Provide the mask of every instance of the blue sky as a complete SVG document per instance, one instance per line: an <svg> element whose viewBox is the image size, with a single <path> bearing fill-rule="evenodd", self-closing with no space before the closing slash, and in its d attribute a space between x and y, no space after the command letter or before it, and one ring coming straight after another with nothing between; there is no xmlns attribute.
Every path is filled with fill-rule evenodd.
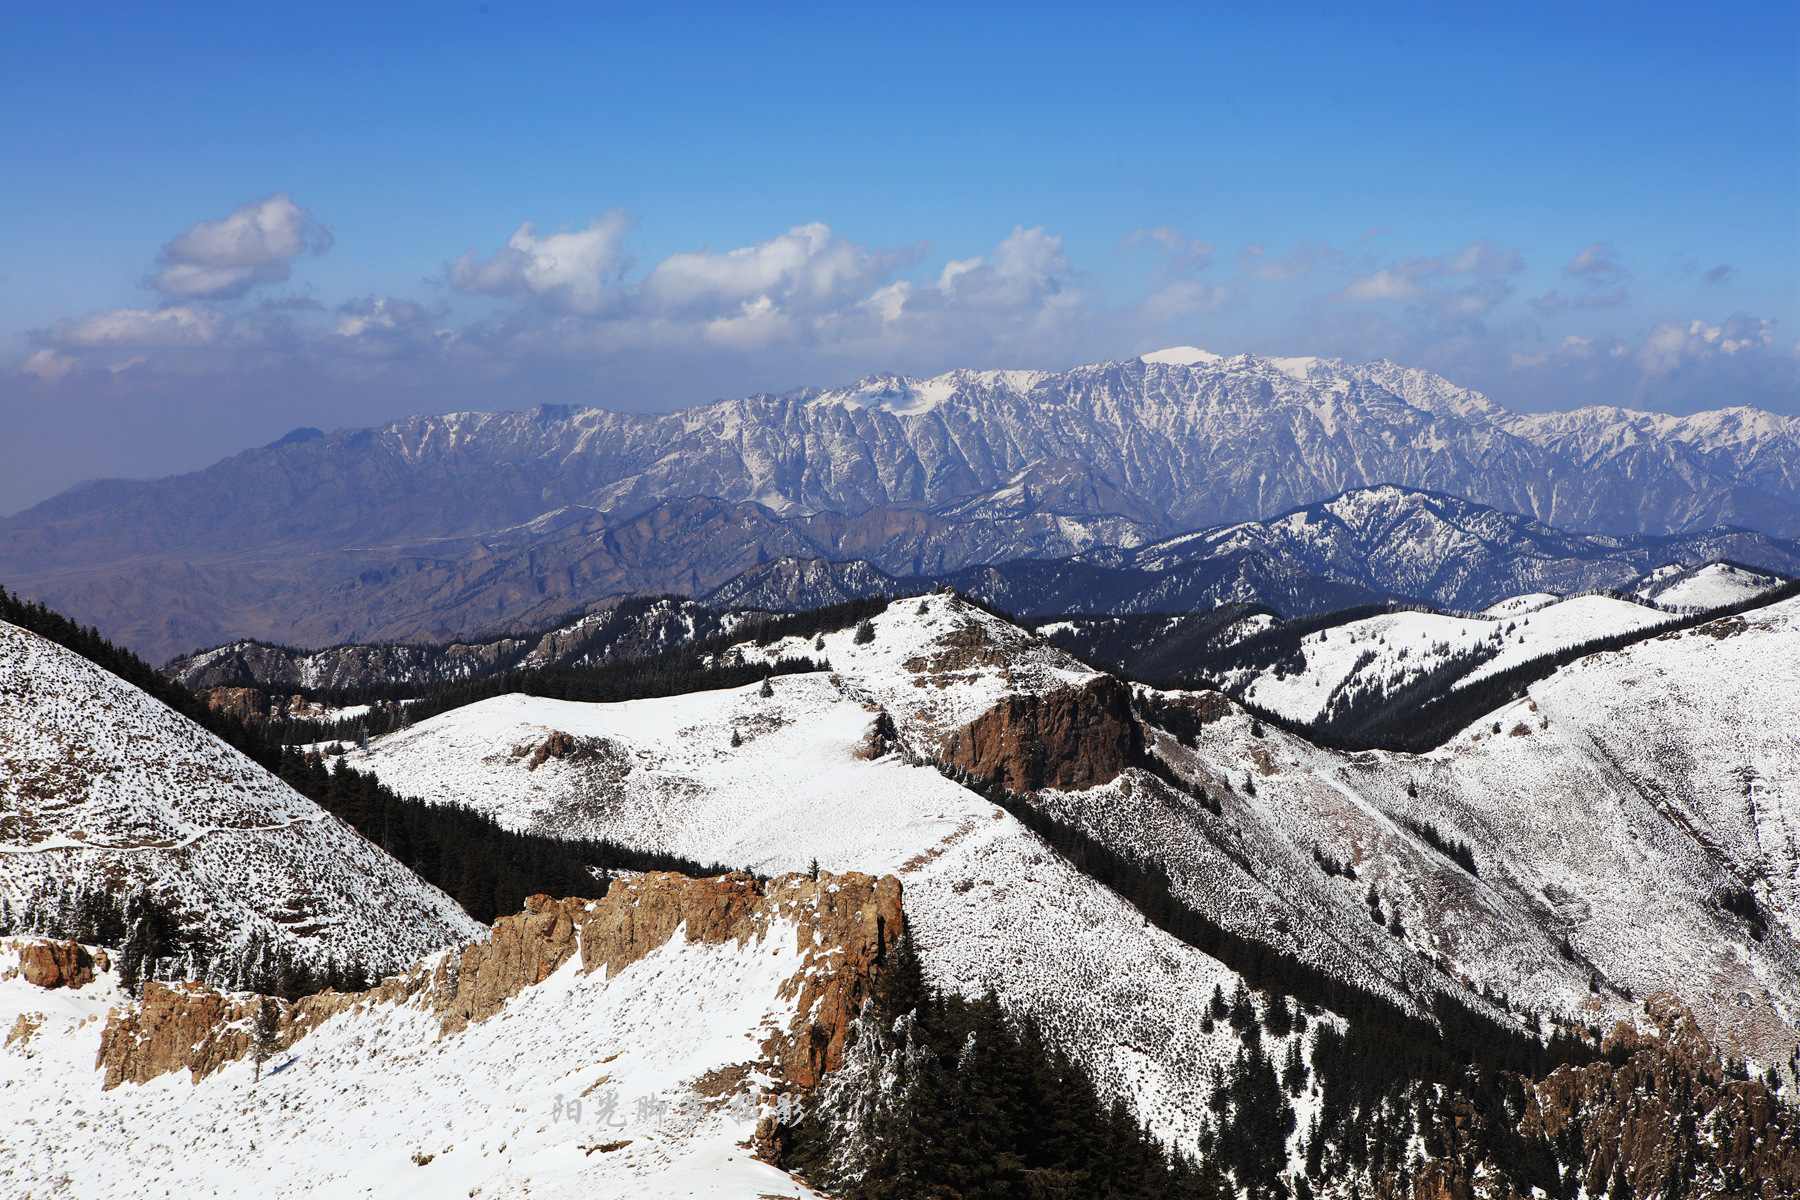
<svg viewBox="0 0 1800 1200"><path fill-rule="evenodd" d="M1800 306L1800 23L1794 4L543 5L494 1L421 5L0 4L0 512L17 510L83 478L187 470L300 425L362 425L412 412L578 402L644 410L893 370L1072 365L1187 342L1218 351L1380 357L1433 369L1521 410L1617 403L1681 412L1744 403L1795 413Z"/></svg>

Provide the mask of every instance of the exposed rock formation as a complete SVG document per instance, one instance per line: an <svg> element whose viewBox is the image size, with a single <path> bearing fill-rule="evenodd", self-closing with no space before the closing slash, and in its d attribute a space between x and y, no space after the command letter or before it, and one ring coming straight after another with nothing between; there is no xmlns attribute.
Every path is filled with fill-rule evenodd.
<svg viewBox="0 0 1800 1200"><path fill-rule="evenodd" d="M1100 676L1083 686L1040 694L1014 694L949 738L943 755L947 761L1017 792L1034 792L1045 787L1070 792L1109 782L1134 762L1142 747L1141 732L1132 716L1130 687L1112 676Z"/></svg>
<svg viewBox="0 0 1800 1200"><path fill-rule="evenodd" d="M138 1006L112 1015L102 1037L95 1068L105 1071L104 1088L109 1090L124 1082L142 1083L167 1073L189 1069L194 1082L251 1053L255 1013L263 997L250 993L226 994L194 981L170 984L147 981ZM407 975L383 980L379 986L360 993L327 992L290 1002L275 1000L280 1017L276 1048L286 1049L330 1017L361 1005L402 1002L429 988L446 991L450 974L442 958L434 965L422 964Z"/></svg>
<svg viewBox="0 0 1800 1200"><path fill-rule="evenodd" d="M615 882L603 900L531 896L524 913L497 920L488 939L359 994L325 993L280 1006L283 1048L342 1011L363 1004L397 1003L421 994L440 1015L442 1035L451 1036L499 1012L510 998L548 978L577 953L584 974L603 969L606 979L663 945L681 929L690 944L759 941L782 921L794 925L802 965L779 994L795 1003L789 1028L768 1038L761 1049L791 1083L810 1087L839 1063L850 1024L872 988L887 949L904 929L900 884L893 876L791 874L765 883L740 872L705 880L658 872ZM107 1089L188 1068L196 1081L249 1053L257 995L225 995L203 985L147 983L140 1005L112 1017L104 1033L96 1067L105 1070Z"/></svg>
<svg viewBox="0 0 1800 1200"><path fill-rule="evenodd" d="M37 941L21 947L20 956L23 975L27 982L46 989L64 987L79 988L94 979L95 959L85 947L73 941Z"/></svg>
<svg viewBox="0 0 1800 1200"><path fill-rule="evenodd" d="M453 1033L498 1012L509 997L546 979L578 951L583 973L604 969L606 979L665 943L680 929L690 943L761 940L775 921L792 921L804 963L782 992L797 1003L789 1029L762 1046L792 1082L809 1087L838 1062L849 1025L869 992L886 949L904 929L899 880L852 873L838 876L822 873L817 881L796 873L763 884L741 872L701 881L670 873L655 872L614 884L605 898L595 901L534 896L527 900L527 913L497 921L492 938L463 952L455 995L444 1006L444 1032Z"/></svg>
<svg viewBox="0 0 1800 1200"><path fill-rule="evenodd" d="M1730 1078L1690 1012L1670 995L1658 995L1645 1004L1652 1028L1645 1032L1621 1021L1603 1043L1604 1060L1581 1067L1563 1067L1524 1088L1524 1113L1515 1131L1493 1129L1467 1100L1454 1100L1440 1123L1444 1154L1412 1179L1412 1196L1441 1200L1516 1196L1502 1163L1507 1145L1551 1147L1563 1166L1562 1187L1567 1195L1581 1187L1587 1195L1649 1200L1665 1197L1731 1196L1769 1200L1800 1195L1800 1114L1771 1095L1761 1082Z"/></svg>

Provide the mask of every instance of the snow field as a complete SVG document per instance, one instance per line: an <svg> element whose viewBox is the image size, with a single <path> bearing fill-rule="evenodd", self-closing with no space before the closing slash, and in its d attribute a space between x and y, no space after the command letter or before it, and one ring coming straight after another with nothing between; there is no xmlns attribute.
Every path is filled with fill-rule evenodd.
<svg viewBox="0 0 1800 1200"><path fill-rule="evenodd" d="M814 1194L739 1148L769 1104L732 1106L733 1091L759 1099L769 1078L753 1068L743 1073L743 1088L695 1087L713 1069L757 1062L762 1038L793 1015L777 989L801 966L792 925L778 922L761 942L688 946L682 934L610 979L579 973L579 954L489 1020L439 1040L437 1017L416 1001L346 1012L328 1021L266 1064L259 1084L248 1061L233 1063L196 1084L183 1073L103 1092L93 1064L108 1008L125 1000L108 979L79 990L46 992L18 979L0 980L0 1019L10 1028L22 1013L42 1021L37 1033L0 1050L0 1119L12 1133L0 1142L0 1191L15 1195L103 1197L272 1195L319 1197L612 1197L648 1200L688 1196L743 1200L767 1194L808 1197ZM580 1119L555 1106L582 1099Z"/></svg>
<svg viewBox="0 0 1800 1200"><path fill-rule="evenodd" d="M933 981L971 996L994 987L1011 1012L1036 1016L1049 1036L1081 1057L1111 1095L1126 1095L1159 1134L1179 1140L1197 1135L1213 1066L1230 1067L1238 1046L1228 1027L1202 1034L1198 1015L1217 985L1229 996L1239 980L1220 964L1148 925L1133 907L1081 875L1010 817L928 767L910 767L894 754L872 762L862 756L878 697L901 725L903 736L961 725L992 705L1011 687L1038 686L1042 674L1070 683L1093 677L1053 649L1016 637L1016 664L947 672L949 686L916 687L904 663L932 653L931 641L973 621L1000 638L1011 629L980 614L949 612L946 597L931 597L921 617L917 601L899 601L875 621L876 640L856 647L850 630L826 638L837 681L823 674L776 677L768 700L749 687L605 706L508 696L453 711L377 741L367 765L404 794L474 803L510 826L600 837L773 873L805 869L814 856L826 870L897 874L905 888L904 906ZM539 743L555 728L579 738L603 738L632 765L623 778L552 758L530 772L511 747ZM734 727L744 744L728 745Z"/></svg>

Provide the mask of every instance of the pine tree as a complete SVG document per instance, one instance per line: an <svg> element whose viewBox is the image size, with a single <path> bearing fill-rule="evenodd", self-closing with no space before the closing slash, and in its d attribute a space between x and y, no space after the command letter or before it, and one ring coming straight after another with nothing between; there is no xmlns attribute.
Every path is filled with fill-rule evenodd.
<svg viewBox="0 0 1800 1200"><path fill-rule="evenodd" d="M252 1055L255 1066L254 1082L259 1082L262 1065L276 1052L279 1043L280 1015L275 1001L264 995L258 1002L252 1033Z"/></svg>
<svg viewBox="0 0 1800 1200"><path fill-rule="evenodd" d="M769 678L765 676L758 690L758 696L762 698L771 698L774 693Z"/></svg>
<svg viewBox="0 0 1800 1200"><path fill-rule="evenodd" d="M918 1011L930 996L924 978L922 965L912 939L910 929L904 929L900 937L888 952L872 997L877 1018L886 1025L906 1013Z"/></svg>
<svg viewBox="0 0 1800 1200"><path fill-rule="evenodd" d="M864 619L856 627L852 642L859 645L867 644L873 641L875 636L872 624L868 619Z"/></svg>

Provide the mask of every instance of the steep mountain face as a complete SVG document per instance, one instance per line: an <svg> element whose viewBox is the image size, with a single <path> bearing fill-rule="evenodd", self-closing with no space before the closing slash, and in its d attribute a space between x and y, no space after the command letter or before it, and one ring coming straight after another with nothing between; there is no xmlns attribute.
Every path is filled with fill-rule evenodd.
<svg viewBox="0 0 1800 1200"><path fill-rule="evenodd" d="M241 634L314 645L347 638L452 637L542 611L547 591L565 611L605 594L649 589L703 592L768 556L863 558L894 574L941 573L1022 556L1058 557L1272 515L1351 489L1386 483L1445 492L1562 527L1616 534L1659 534L1731 524L1778 534L1800 534L1800 449L1793 420L1742 408L1680 419L1605 410L1523 417L1424 372L1319 359L1224 358L1186 350L1056 373L958 371L926 381L879 376L847 389L749 397L656 416L546 407L526 413L428 416L250 451L196 474L146 483L111 481L65 494L0 523L0 578L160 657Z"/></svg>
<svg viewBox="0 0 1800 1200"><path fill-rule="evenodd" d="M0 906L14 928L32 929L88 891L126 898L145 892L175 913L177 966L196 966L203 977L227 978L253 938L312 965L357 960L373 969L394 969L424 954L478 935L483 928L451 901L339 821L197 726L111 674L34 634L0 622Z"/></svg>

